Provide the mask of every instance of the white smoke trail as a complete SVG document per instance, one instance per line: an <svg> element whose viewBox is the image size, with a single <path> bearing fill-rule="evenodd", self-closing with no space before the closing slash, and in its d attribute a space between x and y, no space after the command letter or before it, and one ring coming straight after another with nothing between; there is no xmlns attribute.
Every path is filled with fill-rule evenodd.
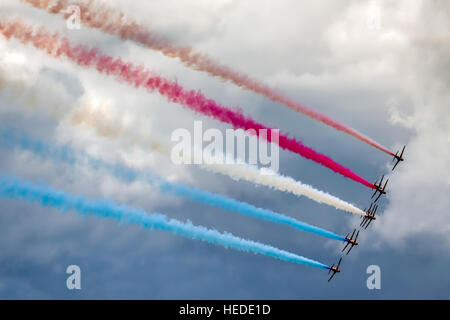
<svg viewBox="0 0 450 320"><path fill-rule="evenodd" d="M224 164L214 163L211 161L207 164L200 165L205 169L214 172L224 174L229 176L236 180L245 180L259 185L263 185L273 189L291 193L298 196L305 196L319 203L326 204L341 210L360 215L365 215L364 211L347 202L320 190L289 177L274 172L270 172L270 169L262 168L242 162L238 160L231 164Z"/></svg>

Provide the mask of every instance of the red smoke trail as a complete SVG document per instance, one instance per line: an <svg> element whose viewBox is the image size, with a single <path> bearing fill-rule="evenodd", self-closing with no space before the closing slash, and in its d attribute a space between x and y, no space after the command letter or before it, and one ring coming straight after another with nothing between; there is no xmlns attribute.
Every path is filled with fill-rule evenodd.
<svg viewBox="0 0 450 320"><path fill-rule="evenodd" d="M117 10L90 0L85 1L61 0L52 1L48 0L23 0L38 8L47 10L48 12L56 14L61 13L67 18L70 16L66 11L67 7L72 4L78 5L81 10L81 21L89 27L98 29L104 32L118 36L123 39L135 41L155 50L162 52L166 56L179 58L185 65L232 82L238 86L265 96L273 101L278 102L296 111L312 118L336 129L344 132L390 155L394 155L391 151L373 140L354 129L343 124L319 112L315 111L276 92L266 85L256 80L251 78L213 60L204 54L196 52L190 47L175 46L167 41L159 39L155 34Z"/></svg>
<svg viewBox="0 0 450 320"><path fill-rule="evenodd" d="M260 136L270 142L272 137L270 133L271 129L259 123L237 111L229 109L206 97L199 91L185 89L177 83L154 74L140 66L136 66L131 63L124 62L120 59L105 55L96 49L90 49L82 45L72 46L66 38L59 38L57 34L50 35L43 27L36 30L31 26L18 21L12 22L0 22L0 30L6 38L15 37L25 44L30 42L37 48L43 50L56 57L64 56L82 66L93 66L100 72L111 75L136 87L144 87L151 91L157 91L171 102L175 102L185 106L195 111L226 123L231 124L234 128L251 129L255 129L255 134L259 136L261 129L266 129L268 134ZM324 155L317 152L285 134L279 134L278 144L281 148L291 151L316 162L342 175L369 187L374 188L371 183Z"/></svg>

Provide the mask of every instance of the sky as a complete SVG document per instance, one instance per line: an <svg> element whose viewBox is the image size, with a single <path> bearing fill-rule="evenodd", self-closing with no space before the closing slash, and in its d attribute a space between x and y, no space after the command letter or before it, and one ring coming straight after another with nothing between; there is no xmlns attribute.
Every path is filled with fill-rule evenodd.
<svg viewBox="0 0 450 320"><path fill-rule="evenodd" d="M0 5L0 20L18 17L37 26L44 25L76 42L100 48L103 52L137 63L190 89L199 89L207 96L227 106L237 107L258 121L283 130L374 183L384 173L389 179L387 198L380 199L379 218L359 235L360 244L342 261L342 271L328 284L326 271L225 248L111 220L88 217L14 200L0 198L0 299L450 299L450 225L450 3L444 0L306 1L169 0L137 1L112 0L107 2L175 44L191 46L223 64L266 83L283 94L352 127L394 151L406 144L405 160L392 173L390 156L360 141L233 84L189 68L178 61L130 41L124 41L84 26L78 30L67 29L64 18L41 11L17 0L4 0ZM66 145L99 158L158 173L170 181L191 185L285 214L344 236L360 224L359 217L317 203L309 199L236 180L189 165L176 166L147 147L155 139L171 146L170 133L179 128L193 129L194 120L202 120L204 127L225 130L228 126L190 111L154 93L132 87L65 60L52 58L28 45L0 37L0 128L12 128L48 143ZM0 172L94 199L111 199L118 203L227 232L269 244L330 265L340 258L343 243L162 193L141 182L124 183L105 171L52 161L18 149L0 147ZM298 155L280 150L280 172L364 208L370 204L371 190ZM66 289L66 267L78 264L82 275L82 290ZM369 290L366 285L368 265L381 267L381 289ZM99 131L77 120L79 113L101 118Z"/></svg>

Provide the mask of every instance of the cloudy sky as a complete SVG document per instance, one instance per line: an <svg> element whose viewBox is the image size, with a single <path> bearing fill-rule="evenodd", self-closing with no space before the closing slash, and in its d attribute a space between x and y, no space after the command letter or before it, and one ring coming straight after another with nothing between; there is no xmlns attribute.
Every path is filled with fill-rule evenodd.
<svg viewBox="0 0 450 320"><path fill-rule="evenodd" d="M348 298L359 299L449 299L450 196L450 4L446 0L360 1L277 1L197 0L107 1L161 36L177 44L192 46L216 60L264 82L284 94L353 127L394 151L406 144L405 161L391 174L389 157L378 150L258 95L184 66L180 62L138 45L82 26L81 30L69 30L62 17L48 14L15 0L3 0L0 6L0 19L17 17L65 35L75 42L98 47L109 54L138 63L191 89L201 89L204 94L229 107L239 106L243 112L268 125L282 129L371 181L386 173L390 179L388 197L380 202L380 218L360 235L360 245L344 258L341 273L329 284L323 270L223 248L157 231L153 232L131 225L118 226L117 222L82 217L73 212L62 214L55 210L14 200L0 199L0 298L64 298L210 299L215 298L254 299ZM195 114L158 95L135 89L91 70L78 67L68 61L51 58L31 47L0 37L0 126L13 128L50 143L64 144L101 158L156 172L170 180L188 184L282 213L344 235L360 224L358 218L306 199L241 182L191 166L177 166L145 147L154 139L170 145L170 135L177 127L192 130L194 120L202 120L205 127L225 130L228 126ZM315 235L163 194L141 183L126 184L107 173L47 160L28 152L0 147L0 174L9 174L95 199L106 198L129 205L266 243L329 264L334 263L340 256L341 244ZM323 167L289 152L281 151L279 171L364 208L370 204L370 190ZM104 120L100 131L76 121L78 112L87 106L97 110L94 115ZM82 291L66 289L66 268L74 263L82 269ZM366 268L377 264L381 269L381 290L368 290Z"/></svg>

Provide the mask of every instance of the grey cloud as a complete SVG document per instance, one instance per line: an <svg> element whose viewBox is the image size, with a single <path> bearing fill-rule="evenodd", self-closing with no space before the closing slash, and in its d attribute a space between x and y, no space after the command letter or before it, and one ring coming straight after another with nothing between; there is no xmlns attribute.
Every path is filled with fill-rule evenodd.
<svg viewBox="0 0 450 320"><path fill-rule="evenodd" d="M131 226L119 226L113 221L81 218L74 213L60 214L53 210L9 200L0 200L0 298L8 298L290 298L343 298L342 293L349 293L351 298L449 298L448 256L450 159L448 148L450 136L448 38L449 4L445 1L379 1L381 16L380 29L367 29L368 2L356 1L311 2L285 1L260 5L261 1L182 2L178 1L116 1L112 3L177 43L190 44L209 53L212 57L263 80L289 95L354 127L392 148L407 143L406 160L390 177L389 198L380 202L382 215L361 237L361 245L345 258L342 273L330 287L324 273L315 269L233 251ZM138 167L151 167L165 176L284 213L345 235L359 223L358 219L304 199L203 172L195 168L175 168L164 160L150 158L144 149L125 145L123 141L100 138L92 131L68 126L48 116L47 111L60 105L63 116L68 114L74 106L90 98L109 102L111 109L140 118L139 132L156 132L165 140L174 128L191 128L194 119L204 119L205 125L222 129L226 127L169 103L157 95L134 89L91 71L46 56L16 42L0 39L2 68L15 71L8 76L23 77L42 94L36 97L40 112L29 112L23 99L13 103L0 93L0 123L22 129L44 140L65 143L110 160L125 159ZM239 105L247 113L267 124L282 127L306 143L331 156L371 180L389 171L389 157L359 142L263 98L184 67L176 60L86 28L76 32L65 30L64 20L9 0L2 4L2 14L14 13L63 33L75 41L102 48L106 52L135 61L172 78L189 88L201 88L205 94L229 106ZM42 180L55 187L94 198L105 197L150 211L159 211L175 218L205 225L264 242L331 264L337 260L340 244L276 225L152 192L140 184L126 185L104 173L42 160L32 154L0 149L0 171L36 181ZM298 156L281 152L281 173L289 175L364 207L369 203L370 191ZM84 289L80 292L69 292L65 287L65 268L72 263L79 264L84 272ZM383 274L382 291L374 292L365 288L368 264L380 264ZM5 64L4 56L9 53L23 53L27 59L24 65Z"/></svg>

